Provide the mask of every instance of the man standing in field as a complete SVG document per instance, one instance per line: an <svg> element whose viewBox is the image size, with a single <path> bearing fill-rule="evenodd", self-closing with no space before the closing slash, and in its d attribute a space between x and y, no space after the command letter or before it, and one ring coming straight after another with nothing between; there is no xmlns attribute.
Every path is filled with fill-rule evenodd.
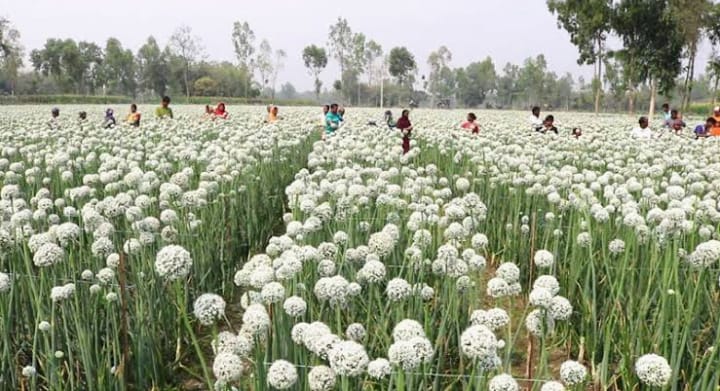
<svg viewBox="0 0 720 391"><path fill-rule="evenodd" d="M173 114L172 110L169 106L170 102L170 98L168 96L164 96L161 102L161 106L156 109L155 114L157 118L164 118L168 117L172 119L173 118Z"/></svg>
<svg viewBox="0 0 720 391"><path fill-rule="evenodd" d="M340 125L341 119L338 113L338 108L339 108L338 104L333 103L330 107L330 111L326 114L325 123L325 133L324 137L332 135L338 129Z"/></svg>

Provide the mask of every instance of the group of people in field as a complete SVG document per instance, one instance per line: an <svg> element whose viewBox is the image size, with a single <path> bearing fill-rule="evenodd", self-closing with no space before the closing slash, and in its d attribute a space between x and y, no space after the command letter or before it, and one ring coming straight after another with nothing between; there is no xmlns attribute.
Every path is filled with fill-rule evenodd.
<svg viewBox="0 0 720 391"><path fill-rule="evenodd" d="M682 135L687 125L683 119L681 114L678 110L670 108L669 104L666 103L662 105L662 128L668 130L670 134ZM713 108L713 114L705 120L705 122L694 127L693 131L693 135L695 139L720 136L720 105ZM651 130L648 117L643 116L638 119L638 125L631 132L632 137L640 139L648 139L656 137L660 137L665 133L661 132L655 132Z"/></svg>

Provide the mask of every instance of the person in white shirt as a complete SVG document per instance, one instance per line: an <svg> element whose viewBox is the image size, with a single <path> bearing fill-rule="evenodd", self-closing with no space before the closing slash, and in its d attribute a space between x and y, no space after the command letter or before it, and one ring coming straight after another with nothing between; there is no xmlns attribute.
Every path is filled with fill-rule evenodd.
<svg viewBox="0 0 720 391"><path fill-rule="evenodd" d="M652 138L652 132L649 126L648 118L644 116L639 118L639 126L633 129L630 135L634 138L648 139Z"/></svg>
<svg viewBox="0 0 720 391"><path fill-rule="evenodd" d="M540 117L540 107L536 106L535 105L532 109L532 113L529 119L530 126L532 131L538 131L542 129L543 127L543 121Z"/></svg>

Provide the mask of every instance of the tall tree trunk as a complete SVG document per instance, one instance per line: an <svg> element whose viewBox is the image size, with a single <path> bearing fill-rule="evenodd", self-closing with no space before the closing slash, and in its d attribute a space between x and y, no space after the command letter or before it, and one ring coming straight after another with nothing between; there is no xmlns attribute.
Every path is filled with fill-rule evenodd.
<svg viewBox="0 0 720 391"><path fill-rule="evenodd" d="M683 112L687 111L689 107L691 99L693 81L694 77L694 66L696 54L696 45L693 45L689 58L688 70L686 80L682 109Z"/></svg>
<svg viewBox="0 0 720 391"><path fill-rule="evenodd" d="M656 100L657 88L656 82L653 78L651 81L651 86L650 105L648 115L648 119L651 123L654 116Z"/></svg>
<svg viewBox="0 0 720 391"><path fill-rule="evenodd" d="M712 102L712 107L714 108L716 104L717 101L718 87L720 83L720 75L716 75L715 78L713 89Z"/></svg>
<svg viewBox="0 0 720 391"><path fill-rule="evenodd" d="M188 82L189 75L188 77L189 71L189 63L186 63L186 66L184 74L184 78L186 90L186 97L189 102L190 93L189 92L189 80Z"/></svg>
<svg viewBox="0 0 720 391"><path fill-rule="evenodd" d="M599 114L600 102L602 91L602 70L603 52L602 40L599 36L596 41L598 48L598 54L596 59L597 65L597 76L596 74L598 85L597 83L597 88L595 94L595 115Z"/></svg>

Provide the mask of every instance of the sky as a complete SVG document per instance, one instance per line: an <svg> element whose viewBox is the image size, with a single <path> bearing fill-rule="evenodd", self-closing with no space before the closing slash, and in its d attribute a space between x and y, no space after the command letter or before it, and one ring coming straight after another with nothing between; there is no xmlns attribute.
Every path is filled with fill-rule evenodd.
<svg viewBox="0 0 720 391"><path fill-rule="evenodd" d="M207 59L235 61L231 36L233 21L247 21L255 32L257 45L263 39L267 39L273 48L285 50L288 56L278 78L278 87L285 82L291 82L299 92L312 89L313 82L302 62L301 55L303 48L310 44L327 46L329 28L340 17L347 19L353 32L361 32L382 45L386 54L394 46L405 46L414 54L419 67L419 75L427 74L427 56L442 45L448 46L453 56L451 66L456 67L491 56L499 74L506 62L521 64L527 57L545 54L549 69L561 75L569 71L574 77L583 76L587 82L592 78L593 67L577 65L577 49L570 43L568 34L557 27L556 18L548 11L545 0L378 0L330 1L312 0L236 1L134 0L113 1L91 0L0 0L0 15L8 18L21 33L21 39L26 52L42 47L47 38L70 38L95 42L103 46L108 37L118 38L124 46L136 51L152 34L163 47L171 34L179 25L188 25L203 44ZM328 89L338 77L339 68L332 58L321 78ZM702 44L696 69L702 71L710 52L709 45Z"/></svg>

